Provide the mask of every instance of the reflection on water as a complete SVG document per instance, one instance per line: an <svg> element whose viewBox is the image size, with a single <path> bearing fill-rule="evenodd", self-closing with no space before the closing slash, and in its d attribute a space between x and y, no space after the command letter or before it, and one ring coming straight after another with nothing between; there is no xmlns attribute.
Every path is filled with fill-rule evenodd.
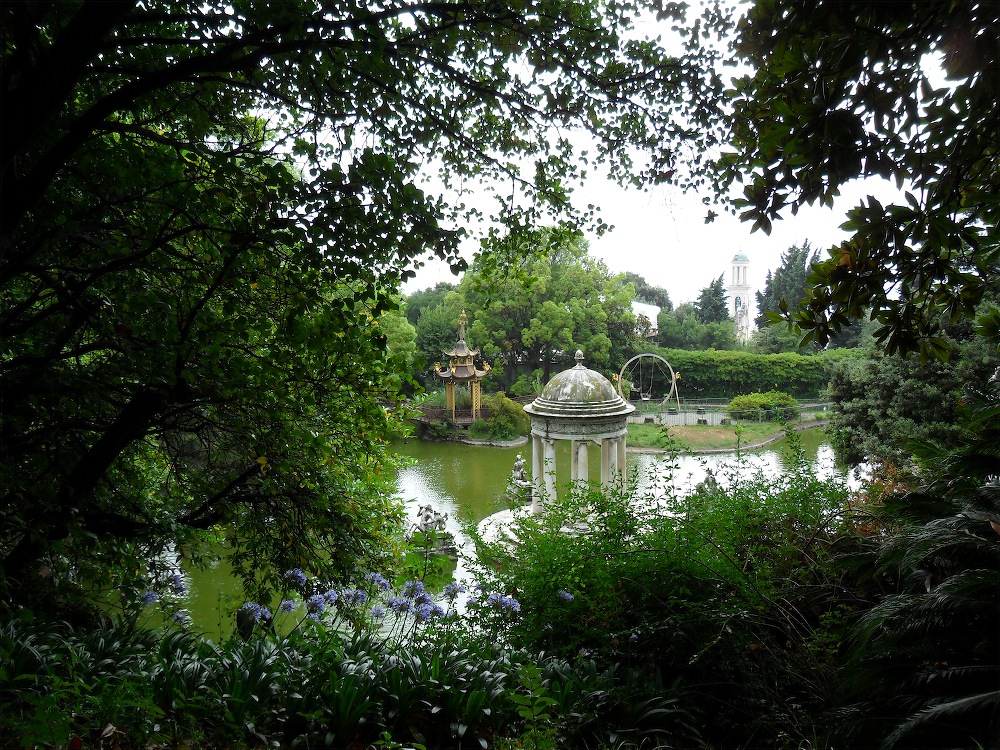
<svg viewBox="0 0 1000 750"><path fill-rule="evenodd" d="M518 453L531 465L530 445L510 448L484 447L453 443L435 443L412 440L395 445L398 453L412 460L398 472L398 497L404 502L407 512L407 527L417 521L418 505L430 504L436 511L449 514L445 527L453 534L462 551L455 577L467 577L464 556L473 556L474 550L462 524L473 524L506 507L504 495ZM782 441L764 450L744 453L738 463L734 453L677 456L672 462L677 468L667 477L667 461L662 455L631 453L627 456L627 475L641 496L661 496L668 491L668 484L681 494L689 492L711 470L723 484L733 476L759 470L772 477L784 470L787 448ZM223 559L210 569L185 567L183 575L188 591L166 613L181 609L189 614L199 629L215 636L227 637L233 629L232 613L243 602L241 587L233 576L227 559ZM844 471L836 466L832 449L819 429L799 433L807 460L814 465L821 476L844 475ZM557 446L557 469L559 478L569 477L569 444L561 441ZM594 446L589 461L592 471L597 472L600 464L599 450Z"/></svg>
<svg viewBox="0 0 1000 750"><path fill-rule="evenodd" d="M471 554L471 542L462 527L463 523L474 523L506 507L504 496L514 463L519 453L531 467L531 444L513 448L486 447L412 440L395 445L398 453L411 459L410 465L400 470L398 477L398 495L405 503L409 524L416 522L418 505L431 504L437 511L448 514L447 527L464 553ZM777 476L789 466L787 440L781 440L764 449L743 452L738 461L735 452L715 454L676 456L671 462L675 469L668 473L666 458L660 454L628 453L627 472L630 481L635 483L638 494L658 496L668 491L668 486L680 494L686 494L711 472L725 485L734 476L759 471L768 476ZM844 469L836 464L834 453L821 430L815 429L797 433L807 460L822 477L837 475L850 480ZM557 477L569 478L569 442L561 441L556 444ZM589 464L594 473L600 465L599 449L592 445ZM461 560L456 575L460 577L464 570Z"/></svg>

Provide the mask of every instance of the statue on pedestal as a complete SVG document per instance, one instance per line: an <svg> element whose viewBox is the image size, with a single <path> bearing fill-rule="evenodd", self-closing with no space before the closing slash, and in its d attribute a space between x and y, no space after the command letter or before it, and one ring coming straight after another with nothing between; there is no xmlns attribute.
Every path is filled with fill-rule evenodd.
<svg viewBox="0 0 1000 750"><path fill-rule="evenodd" d="M532 482L527 476L525 468L525 462L521 454L517 454L512 471L510 479L508 483L507 496L512 503L526 503L531 501L532 495Z"/></svg>

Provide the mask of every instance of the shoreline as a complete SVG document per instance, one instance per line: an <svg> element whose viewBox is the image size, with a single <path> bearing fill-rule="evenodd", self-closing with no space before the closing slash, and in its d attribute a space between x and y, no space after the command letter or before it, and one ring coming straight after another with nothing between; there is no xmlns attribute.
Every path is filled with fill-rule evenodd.
<svg viewBox="0 0 1000 750"><path fill-rule="evenodd" d="M525 446L529 441L528 436L522 436L514 441L501 441L481 440L469 438L459 438L455 440L438 441L428 440L428 442L457 442L474 446L510 448ZM737 449L735 445L727 447L691 449L675 451L680 455L699 455L708 454L731 453ZM785 437L785 432L781 431L764 440L738 446L741 451L759 449L778 441ZM669 452L665 449L652 447L627 447L625 452L636 454L663 454ZM792 429L797 432L813 429L822 429L828 424L826 420L804 424L794 425Z"/></svg>

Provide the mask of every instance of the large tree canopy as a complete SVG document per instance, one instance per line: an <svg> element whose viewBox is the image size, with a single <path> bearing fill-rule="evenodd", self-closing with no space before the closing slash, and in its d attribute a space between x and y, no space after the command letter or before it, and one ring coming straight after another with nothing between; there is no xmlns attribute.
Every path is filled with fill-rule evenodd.
<svg viewBox="0 0 1000 750"><path fill-rule="evenodd" d="M542 383L548 380L554 363L569 362L577 348L583 351L589 367L596 369L611 369L631 355L635 344L635 318L630 307L635 293L632 287L610 273L605 265L589 256L586 242L580 234L564 226L538 230L531 240L535 256L523 269L529 281L525 283L519 278L509 278L502 284L488 283L476 263L458 287L471 318L469 340L494 363L494 378L502 379L502 387L508 391L517 376L540 370Z"/></svg>
<svg viewBox="0 0 1000 750"><path fill-rule="evenodd" d="M769 0L754 3L739 24L733 51L753 69L736 80L732 92L734 111L733 147L718 161L719 190L742 183L743 197L735 202L743 217L768 232L773 221L808 204L830 205L845 184L868 175L892 179L906 192L900 201L886 206L871 196L851 211L845 226L852 235L813 268L811 293L789 316L822 345L843 327L869 313L881 327L876 336L888 352L945 353L947 343L938 336L943 321L971 316L986 290L996 285L1000 262L998 137L1000 130L1000 7L994 0L926 0L918 2L872 2L833 0Z"/></svg>
<svg viewBox="0 0 1000 750"><path fill-rule="evenodd" d="M375 320L395 305L394 288L428 249L457 264L462 211L421 190L428 165L454 190L471 178L503 176L507 224L516 228L549 211L566 211L569 184L584 168L565 133L579 126L597 136L591 159L606 160L615 176L637 180L688 179L676 155L681 144L705 147L680 108L702 107L718 82L696 58L677 58L629 32L632 3L320 3L309 0L202 2L104 0L2 5L3 136L0 149L3 350L0 541L5 596L21 595L71 569L82 581L89 561L114 562L125 577L169 546L183 554L200 531L226 528L249 587L263 586L285 567L313 565L331 576L381 552L392 518L381 439L390 428L388 409L401 367Z"/></svg>

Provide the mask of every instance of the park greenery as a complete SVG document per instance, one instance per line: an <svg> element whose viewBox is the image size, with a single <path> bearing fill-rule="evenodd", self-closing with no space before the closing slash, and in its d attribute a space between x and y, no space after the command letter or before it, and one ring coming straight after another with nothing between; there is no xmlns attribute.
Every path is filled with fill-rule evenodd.
<svg viewBox="0 0 1000 750"><path fill-rule="evenodd" d="M996 748L1000 734L1000 325L997 228L999 13L991 0L904 2L753 0L736 21L718 4L595 2L454 3L110 0L3 4L0 266L0 746L24 748L640 748ZM685 493L643 498L632 487L579 488L515 524L517 546L483 538L470 581L432 592L407 563L391 439L399 435L463 313L496 379L484 435L525 429L511 395L535 394L578 348L606 375L638 350L663 354L691 397L729 398L779 391L801 400L827 391L835 405L830 432L843 461L872 467L860 490L816 474L793 444L781 476L764 476L739 463ZM868 175L894 179L903 196L890 204L869 196L847 214L848 240L819 253L791 247L765 290L767 311L808 347L793 354L784 338L735 342L720 278L680 305L639 275L615 276L588 255L582 229L606 230L595 209L573 206L572 188L597 165L635 187L664 182L704 190L762 230L805 204L831 205L843 186ZM182 608L181 565L213 566L224 560L242 585L237 634L218 643L198 633ZM467 273L457 282L403 298L398 289L429 251ZM661 306L659 342L645 340L630 309L634 298ZM675 48L648 37L648 12L683 41ZM719 70L722 37L739 72L727 86ZM459 250L478 231L483 250L467 268ZM494 196L492 210L465 204L469 190Z"/></svg>

